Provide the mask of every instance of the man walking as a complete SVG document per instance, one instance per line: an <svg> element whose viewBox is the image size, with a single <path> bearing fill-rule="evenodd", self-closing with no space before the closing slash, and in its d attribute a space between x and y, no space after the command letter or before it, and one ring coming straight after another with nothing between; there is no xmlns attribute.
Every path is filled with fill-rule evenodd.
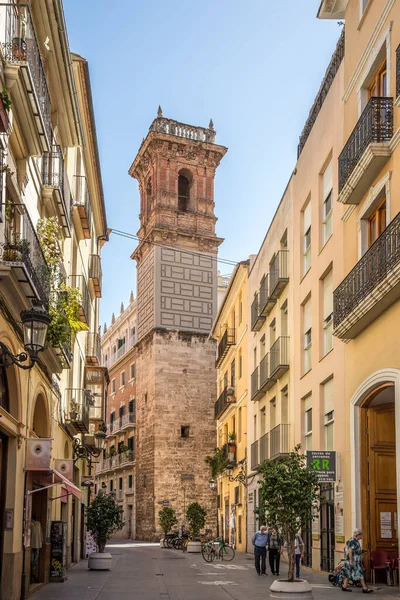
<svg viewBox="0 0 400 600"><path fill-rule="evenodd" d="M266 548L269 541L269 537L266 526L262 526L259 531L254 534L252 538L252 543L254 547L255 567L258 575L267 575L266 570ZM260 566L260 558L261 560L261 569Z"/></svg>

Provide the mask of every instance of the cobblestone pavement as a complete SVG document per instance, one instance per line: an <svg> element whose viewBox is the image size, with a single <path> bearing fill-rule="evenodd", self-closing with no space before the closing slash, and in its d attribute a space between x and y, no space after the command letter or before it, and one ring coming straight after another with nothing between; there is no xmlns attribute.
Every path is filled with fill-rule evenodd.
<svg viewBox="0 0 400 600"><path fill-rule="evenodd" d="M68 580L63 583L50 583L31 598L34 600L210 600L264 600L269 597L269 588L274 578L271 574L267 576L257 576L253 564L253 556L239 553L231 563L222 563L218 561L208 564L202 559L201 555L187 554L173 550L163 549L155 545L114 540L107 548L113 555L113 566L111 571L95 572L87 570L87 561L83 561L68 570ZM343 599L341 590L330 585L326 575L317 574L308 569L302 568L302 577L308 580L313 587L313 595L316 600L333 600L338 597ZM400 598L399 588L377 585L374 589L374 596L380 599ZM361 593L361 589L354 588L352 599L358 598ZM282 563L281 576L286 573L286 565Z"/></svg>

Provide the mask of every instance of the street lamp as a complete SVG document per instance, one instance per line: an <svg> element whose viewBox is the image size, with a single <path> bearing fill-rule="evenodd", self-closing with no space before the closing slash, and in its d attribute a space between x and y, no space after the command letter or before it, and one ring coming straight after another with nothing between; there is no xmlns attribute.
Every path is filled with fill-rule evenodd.
<svg viewBox="0 0 400 600"><path fill-rule="evenodd" d="M98 427L100 428L94 433L95 444L94 448L85 444L78 438L74 438L73 443L73 447L78 459L84 459L89 460L93 457L99 457L104 448L106 436L106 427L104 423Z"/></svg>
<svg viewBox="0 0 400 600"><path fill-rule="evenodd" d="M246 487L248 486L248 483L245 469L243 465L241 465L241 471L234 478L232 475L233 471L233 467L234 468L232 464L228 464L226 468L227 475L230 482L236 482L240 483Z"/></svg>
<svg viewBox="0 0 400 600"><path fill-rule="evenodd" d="M209 486L210 490L214 490L216 486L215 480L212 478L210 478L209 481Z"/></svg>
<svg viewBox="0 0 400 600"><path fill-rule="evenodd" d="M10 350L4 343L0 341L0 367L8 368L14 364L20 368L25 369L31 369L38 360L38 353L44 350L48 328L51 318L43 308L34 307L21 312L21 319L23 327L24 345L26 352L22 352L16 355L12 354ZM28 360L28 355L32 362L26 365L21 364Z"/></svg>

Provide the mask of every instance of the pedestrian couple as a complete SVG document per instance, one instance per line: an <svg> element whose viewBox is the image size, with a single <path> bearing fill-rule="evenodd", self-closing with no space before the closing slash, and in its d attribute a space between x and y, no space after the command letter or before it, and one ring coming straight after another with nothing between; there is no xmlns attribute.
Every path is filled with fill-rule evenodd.
<svg viewBox="0 0 400 600"><path fill-rule="evenodd" d="M266 526L262 526L253 536L252 541L254 547L255 567L258 575L267 574L266 569L266 560L267 546L269 551L269 562L271 571L273 575L279 575L280 553L280 549L282 544L282 540L274 529L269 533Z"/></svg>

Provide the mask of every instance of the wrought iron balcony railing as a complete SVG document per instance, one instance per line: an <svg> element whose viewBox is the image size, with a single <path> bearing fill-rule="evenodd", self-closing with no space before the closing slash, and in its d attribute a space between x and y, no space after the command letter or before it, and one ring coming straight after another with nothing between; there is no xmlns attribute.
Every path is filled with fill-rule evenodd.
<svg viewBox="0 0 400 600"><path fill-rule="evenodd" d="M255 296L251 306L251 331L259 331L265 321L265 316L260 315L260 298L258 292Z"/></svg>
<svg viewBox="0 0 400 600"><path fill-rule="evenodd" d="M272 429L269 434L270 436L270 453L269 458L272 459L277 457L280 455L289 453L289 424L280 424Z"/></svg>
<svg viewBox="0 0 400 600"><path fill-rule="evenodd" d="M93 365L100 365L101 359L101 352L100 337L98 333L92 332L87 332L86 341L86 363Z"/></svg>
<svg viewBox="0 0 400 600"><path fill-rule="evenodd" d="M368 102L341 153L338 159L339 177L339 193L343 188L353 172L366 149L372 143L389 142L393 135L393 98L387 97L371 97Z"/></svg>
<svg viewBox="0 0 400 600"><path fill-rule="evenodd" d="M70 278L71 286L79 289L81 295L80 302L80 320L90 326L90 298L88 288L85 277L82 275L71 275Z"/></svg>
<svg viewBox="0 0 400 600"><path fill-rule="evenodd" d="M260 464L261 464L266 460L269 458L269 434L267 433L262 436L261 437L259 441L260 442L259 447L260 445Z"/></svg>
<svg viewBox="0 0 400 600"><path fill-rule="evenodd" d="M258 440L251 444L251 470L256 470L259 466L260 462L259 457L259 444Z"/></svg>
<svg viewBox="0 0 400 600"><path fill-rule="evenodd" d="M265 392L261 389L260 384L260 371L259 367L256 367L252 373L251 376L251 400L254 401L258 400L259 398L263 396Z"/></svg>
<svg viewBox="0 0 400 600"><path fill-rule="evenodd" d="M398 283L398 278L392 277L392 273L400 265L400 212L396 216L334 291L333 295L334 315L333 319L334 330L341 327L342 323L354 313L354 318L349 325L353 326L377 304L382 302L382 308L380 312L375 309L374 319L389 306L388 301L391 297L391 304L400 296L392 294L392 298L388 293L392 291ZM360 306L370 296L372 301L365 306L365 310L361 310ZM381 284L383 285L381 299L377 293L377 289ZM346 330L340 337L346 338ZM350 334L349 338L356 337ZM335 335L339 334L335 331Z"/></svg>
<svg viewBox="0 0 400 600"><path fill-rule="evenodd" d="M260 315L265 317L269 314L276 303L276 299L271 296L269 290L269 276L267 273L262 281L260 288L259 297L259 305Z"/></svg>
<svg viewBox="0 0 400 600"><path fill-rule="evenodd" d="M270 353L270 377L275 379L279 379L289 368L289 336L280 336L275 342L271 348Z"/></svg>
<svg viewBox="0 0 400 600"><path fill-rule="evenodd" d="M260 363L260 367L259 368L260 372L260 376L259 387L261 392L265 392L271 388L276 383L276 379L270 377L270 353L267 353L263 358Z"/></svg>
<svg viewBox="0 0 400 600"><path fill-rule="evenodd" d="M221 416L227 407L228 406L227 397L228 399L227 392L227 387L225 387L220 395L214 405L214 418L217 419Z"/></svg>
<svg viewBox="0 0 400 600"><path fill-rule="evenodd" d="M269 280L270 287L269 294L272 299L278 299L289 280L288 273L288 250L281 250L276 253L273 261L270 267Z"/></svg>
<svg viewBox="0 0 400 600"><path fill-rule="evenodd" d="M11 3L0 6L1 21L4 29L0 29L1 45L5 62L20 66L24 71L24 82L28 92L33 114L41 141L43 151L49 151L51 144L52 135L51 120L51 105L49 92L40 52L28 4Z"/></svg>
<svg viewBox="0 0 400 600"><path fill-rule="evenodd" d="M93 283L95 294L97 298L100 298L102 293L102 273L101 260L100 256L96 254L90 255L89 270L89 279L91 279Z"/></svg>
<svg viewBox="0 0 400 600"><path fill-rule="evenodd" d="M61 223L67 236L70 236L72 215L72 198L66 169L64 163L61 147L58 145L53 145L51 151L43 155L42 160L42 184L55 189L57 202Z"/></svg>
<svg viewBox="0 0 400 600"><path fill-rule="evenodd" d="M4 230L4 241L0 245L0 262L11 267L26 297L41 302L47 309L50 296L50 287L49 270L35 229L24 204L12 204L6 208L6 222Z"/></svg>
<svg viewBox="0 0 400 600"><path fill-rule="evenodd" d="M92 394L89 390L85 390L80 388L67 388L65 391L66 397L66 401L68 408L67 420L79 433L89 433L89 412L90 404L92 401Z"/></svg>
<svg viewBox="0 0 400 600"><path fill-rule="evenodd" d="M92 212L89 190L86 176L79 176L75 175L73 179L74 199L74 203L78 210L83 232L84 238L89 239L91 236Z"/></svg>
<svg viewBox="0 0 400 600"><path fill-rule="evenodd" d="M235 345L235 328L226 328L224 333L222 336L218 346L216 363L216 367L219 367L229 350L231 346Z"/></svg>

